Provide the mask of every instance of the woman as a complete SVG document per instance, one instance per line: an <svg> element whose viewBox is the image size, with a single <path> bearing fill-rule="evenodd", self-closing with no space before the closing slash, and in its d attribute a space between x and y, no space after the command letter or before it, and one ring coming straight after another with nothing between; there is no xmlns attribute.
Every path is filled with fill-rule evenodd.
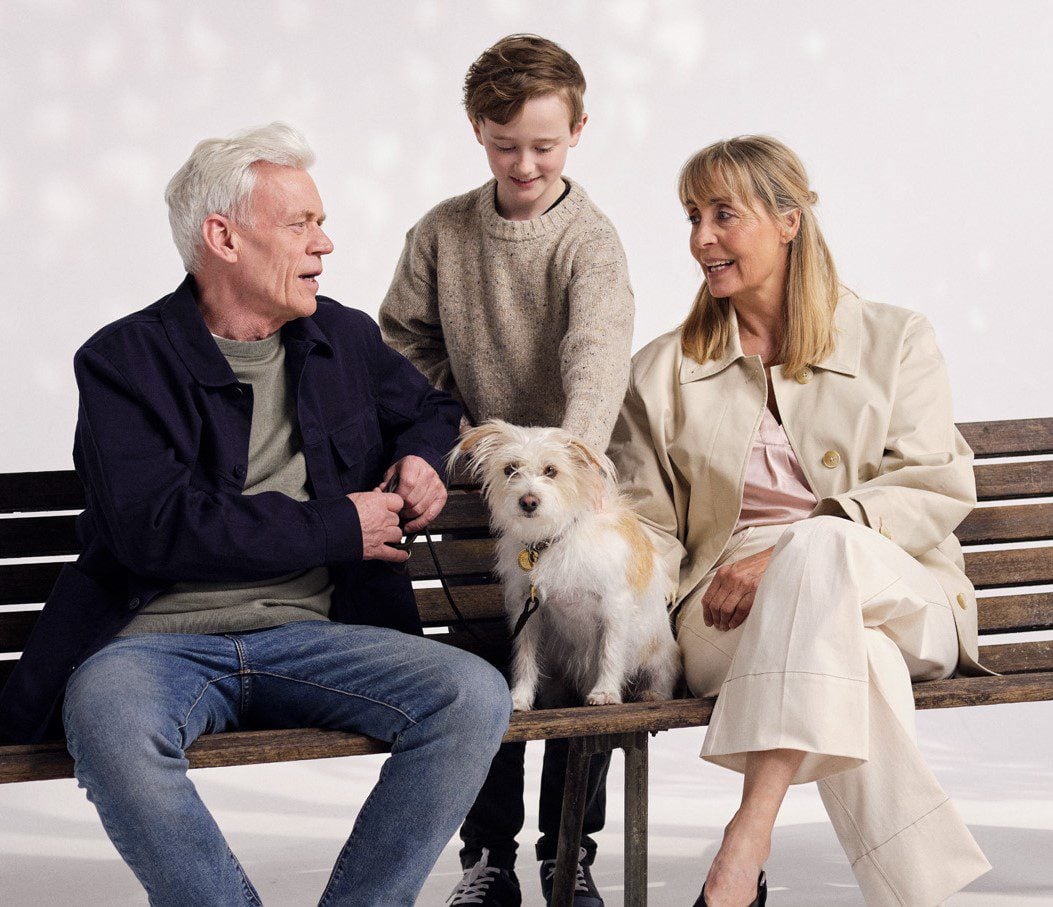
<svg viewBox="0 0 1053 907"><path fill-rule="evenodd" d="M975 598L953 530L976 503L970 451L953 424L948 381L930 324L915 312L863 301L842 287L812 210L817 200L797 155L770 137L750 136L713 144L691 158L680 173L680 197L689 217L691 251L706 277L684 326L653 341L634 358L630 386L611 446L623 480L665 557L687 682L694 696L719 695L701 757L745 774L742 804L728 825L697 904L742 906L764 902L763 873L775 818L789 784L815 780L868 904L935 905L990 867L918 752L914 738L911 680L943 678L956 671L983 672L977 663Z"/></svg>

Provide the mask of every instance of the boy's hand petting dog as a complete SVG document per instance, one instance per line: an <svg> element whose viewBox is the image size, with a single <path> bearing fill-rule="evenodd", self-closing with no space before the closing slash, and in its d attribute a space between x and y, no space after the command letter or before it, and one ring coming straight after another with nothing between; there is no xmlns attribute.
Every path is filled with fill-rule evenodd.
<svg viewBox="0 0 1053 907"><path fill-rule="evenodd" d="M399 512L404 508L404 499L398 494L374 491L349 494L348 499L354 503L358 513L361 528L364 560L378 560L401 563L409 558L409 553L389 546L399 543L402 538L402 531L399 525Z"/></svg>
<svg viewBox="0 0 1053 907"><path fill-rule="evenodd" d="M395 474L399 477L397 491L404 503L399 515L404 524L403 529L406 534L419 532L438 516L447 501L447 492L444 482L427 461L417 456L409 455L392 464L385 473L381 484L377 486L377 491L384 489Z"/></svg>
<svg viewBox="0 0 1053 907"><path fill-rule="evenodd" d="M703 614L705 626L714 626L719 630L726 631L736 628L744 622L751 610L757 589L770 561L774 550L773 546L741 560L718 568L710 585L702 599Z"/></svg>

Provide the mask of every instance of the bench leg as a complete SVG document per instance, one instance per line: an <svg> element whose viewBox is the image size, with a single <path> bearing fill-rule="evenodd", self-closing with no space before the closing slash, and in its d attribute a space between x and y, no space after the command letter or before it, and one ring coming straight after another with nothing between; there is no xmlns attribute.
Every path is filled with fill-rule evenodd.
<svg viewBox="0 0 1053 907"><path fill-rule="evenodd" d="M566 775L556 864L551 903L553 907L572 907L573 896L584 816L588 774L592 750L590 738L572 738L569 742Z"/></svg>
<svg viewBox="0 0 1053 907"><path fill-rule="evenodd" d="M648 733L640 732L629 736L633 742L625 744L625 812L624 859L625 907L645 907L647 902L648 818Z"/></svg>

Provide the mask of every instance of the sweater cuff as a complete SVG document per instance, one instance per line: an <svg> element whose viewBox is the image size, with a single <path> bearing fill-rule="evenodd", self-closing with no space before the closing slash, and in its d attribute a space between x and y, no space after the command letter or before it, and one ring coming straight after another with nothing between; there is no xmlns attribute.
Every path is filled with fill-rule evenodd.
<svg viewBox="0 0 1053 907"><path fill-rule="evenodd" d="M363 560L363 544L361 526L357 508L346 496L334 499L305 501L306 506L313 510L322 522L325 534L325 565L331 565Z"/></svg>

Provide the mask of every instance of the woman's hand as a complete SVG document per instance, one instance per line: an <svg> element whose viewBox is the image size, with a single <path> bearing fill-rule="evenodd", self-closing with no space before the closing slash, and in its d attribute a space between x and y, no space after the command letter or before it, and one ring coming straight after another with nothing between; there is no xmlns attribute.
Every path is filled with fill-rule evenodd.
<svg viewBox="0 0 1053 907"><path fill-rule="evenodd" d="M713 626L722 631L731 630L743 623L752 607L756 591L770 561L774 550L773 546L736 562L718 568L713 579L702 600L704 622L706 626Z"/></svg>

